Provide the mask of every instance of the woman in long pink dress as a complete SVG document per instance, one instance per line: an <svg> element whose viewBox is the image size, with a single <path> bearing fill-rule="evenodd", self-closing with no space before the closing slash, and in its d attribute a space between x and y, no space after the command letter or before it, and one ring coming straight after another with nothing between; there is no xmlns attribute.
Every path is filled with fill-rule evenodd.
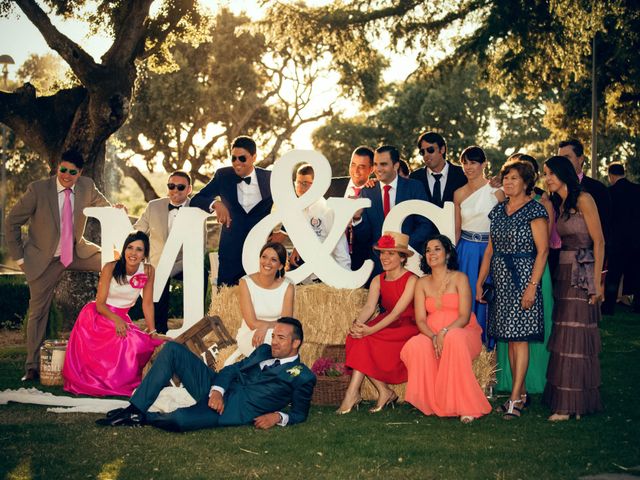
<svg viewBox="0 0 640 480"><path fill-rule="evenodd" d="M393 405L398 397L387 385L407 382L407 373L404 365L400 360L400 352L406 341L418 332L415 323L413 309L413 292L416 281L416 276L404 268L408 257L414 253L408 249L409 236L393 232L384 232L375 249L380 251L380 259L384 272L373 279L370 286L367 301L351 327L346 340L346 365L353 369L351 381L337 414L346 414L361 402L360 389L363 380L366 375L378 391L378 400L376 406L370 409L371 414L379 412L388 405ZM378 305L379 299L384 311L372 319Z"/></svg>
<svg viewBox="0 0 640 480"><path fill-rule="evenodd" d="M119 260L105 264L101 272L96 299L83 307L76 321L69 340L63 369L64 389L72 393L99 396L113 395L130 396L141 381L142 370L150 358L155 348L164 341L155 334L153 299L154 268L143 262L149 253L149 240L145 232L135 231L127 237ZM132 322L127 312L135 303L141 292L145 292L142 306L148 332L143 331Z"/></svg>
<svg viewBox="0 0 640 480"><path fill-rule="evenodd" d="M482 330L471 310L471 290L467 276L458 270L456 250L447 236L437 235L428 240L421 268L427 275L417 281L414 297L414 309L420 334L410 339L401 351L401 358L408 370L408 380L404 399L427 415L448 416L459 416L462 423L469 423L475 419L490 412L491 408L472 370L472 361L480 354L482 346Z"/></svg>

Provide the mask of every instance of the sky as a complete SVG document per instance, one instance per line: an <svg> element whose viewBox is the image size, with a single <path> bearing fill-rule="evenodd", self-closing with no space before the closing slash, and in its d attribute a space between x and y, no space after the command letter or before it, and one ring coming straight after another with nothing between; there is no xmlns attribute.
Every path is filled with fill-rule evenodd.
<svg viewBox="0 0 640 480"><path fill-rule="evenodd" d="M35 53L41 55L52 51L48 46L40 33L16 6L13 12L9 18L0 18L0 55L8 53L14 60L16 65L9 66L9 79L14 79L16 71L29 55ZM103 35L89 35L87 24L76 20L64 20L54 17L51 22L63 33L80 45L98 61L103 53L107 51L111 43L111 39ZM261 8L256 0L201 0L201 3L214 12L222 5L226 6L236 13L244 12L250 16L257 19L264 15L264 8ZM385 80L390 81L399 80L407 77L416 67L415 61L409 57L397 57L391 59L391 66L385 74ZM296 148L312 148L311 133L321 124L316 122L306 124L295 133L292 140ZM326 79L319 86L317 100L314 104L310 105L310 115L323 110L327 104L327 92L336 92L333 84L335 80ZM348 116L356 113L356 106L350 102L339 102L339 108L343 109ZM308 5L319 5L329 3L327 0L306 0Z"/></svg>

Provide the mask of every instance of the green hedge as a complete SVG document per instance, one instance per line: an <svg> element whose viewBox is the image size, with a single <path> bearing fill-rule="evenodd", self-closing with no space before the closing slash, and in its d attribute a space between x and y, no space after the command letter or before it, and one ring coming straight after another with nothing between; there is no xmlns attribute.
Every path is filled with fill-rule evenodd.
<svg viewBox="0 0 640 480"><path fill-rule="evenodd" d="M0 328L7 328L20 329L27 312L29 297L29 290L24 275L0 275Z"/></svg>

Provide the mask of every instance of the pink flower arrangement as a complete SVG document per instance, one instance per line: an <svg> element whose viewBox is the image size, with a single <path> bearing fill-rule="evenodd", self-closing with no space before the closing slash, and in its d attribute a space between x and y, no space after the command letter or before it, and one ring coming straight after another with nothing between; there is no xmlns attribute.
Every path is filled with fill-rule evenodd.
<svg viewBox="0 0 640 480"><path fill-rule="evenodd" d="M396 246L395 240L392 236L388 235L384 235L379 239L377 244L378 248L395 248Z"/></svg>
<svg viewBox="0 0 640 480"><path fill-rule="evenodd" d="M311 371L317 376L337 377L351 374L351 369L345 366L345 364L340 362L336 362L332 359L324 357L321 357L316 360L312 366Z"/></svg>
<svg viewBox="0 0 640 480"><path fill-rule="evenodd" d="M138 273L134 275L133 275L130 280L129 282L132 287L138 289L143 289L146 284L148 280L148 276L146 274L142 273Z"/></svg>

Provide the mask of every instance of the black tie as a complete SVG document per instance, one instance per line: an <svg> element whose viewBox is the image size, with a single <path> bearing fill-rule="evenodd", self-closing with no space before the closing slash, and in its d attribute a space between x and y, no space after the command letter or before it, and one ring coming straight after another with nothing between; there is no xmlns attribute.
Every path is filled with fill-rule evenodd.
<svg viewBox="0 0 640 480"><path fill-rule="evenodd" d="M263 371L266 371L272 368L278 367L280 365L280 361L281 360L277 359L270 365L265 365L265 368L264 366Z"/></svg>
<svg viewBox="0 0 640 480"><path fill-rule="evenodd" d="M444 174L435 174L435 173L431 175L434 177L435 181L432 198L432 203L437 204L435 205L441 206L441 196L442 198L441 191L441 178Z"/></svg>
<svg viewBox="0 0 640 480"><path fill-rule="evenodd" d="M175 209L176 210L180 209L181 207L182 206L177 206L170 204L168 204L168 210L171 211Z"/></svg>
<svg viewBox="0 0 640 480"><path fill-rule="evenodd" d="M248 186L251 182L251 177L240 177L238 176L236 180L238 184L244 181Z"/></svg>

